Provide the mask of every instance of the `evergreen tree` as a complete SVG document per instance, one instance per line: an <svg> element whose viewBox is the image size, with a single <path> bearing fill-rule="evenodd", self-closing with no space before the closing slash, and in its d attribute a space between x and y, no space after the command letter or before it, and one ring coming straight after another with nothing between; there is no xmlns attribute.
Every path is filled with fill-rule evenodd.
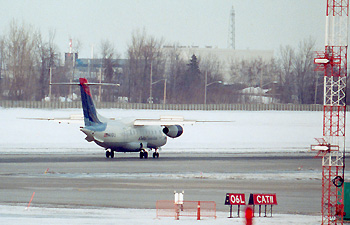
<svg viewBox="0 0 350 225"><path fill-rule="evenodd" d="M203 79L200 79L201 75L199 67L199 63L197 57L193 54L191 58L189 63L187 64L187 68L184 72L183 74L179 74L178 84L179 86L179 93L178 98L180 102L187 103L201 103L202 96L203 95L197 94L203 92L200 90L204 90L203 87L202 83Z"/></svg>
<svg viewBox="0 0 350 225"><path fill-rule="evenodd" d="M189 88L193 88L197 86L200 82L200 73L199 64L197 58L195 54L193 54L190 60L190 63L186 65L188 66L188 67L183 80L183 84L184 88L188 89Z"/></svg>

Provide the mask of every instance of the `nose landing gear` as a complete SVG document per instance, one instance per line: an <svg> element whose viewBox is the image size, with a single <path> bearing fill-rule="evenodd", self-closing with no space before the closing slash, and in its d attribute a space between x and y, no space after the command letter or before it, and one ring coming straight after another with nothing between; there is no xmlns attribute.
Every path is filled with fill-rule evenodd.
<svg viewBox="0 0 350 225"><path fill-rule="evenodd" d="M153 154L153 158L159 158L159 152L154 152Z"/></svg>

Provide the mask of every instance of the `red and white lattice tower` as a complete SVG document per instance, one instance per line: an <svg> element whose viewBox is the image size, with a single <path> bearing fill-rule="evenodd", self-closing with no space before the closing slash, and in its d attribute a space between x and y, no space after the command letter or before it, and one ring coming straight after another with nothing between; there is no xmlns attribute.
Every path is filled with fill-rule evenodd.
<svg viewBox="0 0 350 225"><path fill-rule="evenodd" d="M346 90L347 68L348 27L349 4L349 0L327 0L325 50L324 52L318 52L315 61L317 68L324 70L324 105L323 128L323 138L317 139L319 145L313 145L312 149L318 151L318 155L322 156L322 208L322 224L343 224L343 220L344 206L343 201L344 193L342 183L344 181L345 151L345 127L346 105Z"/></svg>

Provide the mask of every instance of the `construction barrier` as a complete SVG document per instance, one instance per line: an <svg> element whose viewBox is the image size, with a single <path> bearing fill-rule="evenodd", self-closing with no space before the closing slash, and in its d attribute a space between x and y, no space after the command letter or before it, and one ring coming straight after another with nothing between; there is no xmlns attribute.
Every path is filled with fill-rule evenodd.
<svg viewBox="0 0 350 225"><path fill-rule="evenodd" d="M198 221L202 217L212 217L216 218L216 203L213 201L183 201L183 204L175 204L175 202L171 200L158 200L156 203L156 214L157 218L164 217L174 217L174 218L179 220L180 216L191 217L196 217Z"/></svg>

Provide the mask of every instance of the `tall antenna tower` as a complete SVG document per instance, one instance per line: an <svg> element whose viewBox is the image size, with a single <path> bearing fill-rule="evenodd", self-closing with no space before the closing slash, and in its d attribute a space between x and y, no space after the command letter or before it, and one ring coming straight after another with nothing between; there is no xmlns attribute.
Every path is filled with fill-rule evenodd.
<svg viewBox="0 0 350 225"><path fill-rule="evenodd" d="M229 24L228 41L228 48L233 49L235 49L235 11L233 5L230 12Z"/></svg>
<svg viewBox="0 0 350 225"><path fill-rule="evenodd" d="M318 151L318 155L322 156L322 198L321 202L322 220L322 225L329 224L343 224L344 208L344 188L343 184L344 180L345 156L345 131L346 99L347 61L348 35L349 0L327 0L326 21L325 48L325 52L317 52L317 56L314 61L318 65L317 69L324 71L324 105L323 128L323 138L316 139L320 144L312 146L312 149Z"/></svg>

